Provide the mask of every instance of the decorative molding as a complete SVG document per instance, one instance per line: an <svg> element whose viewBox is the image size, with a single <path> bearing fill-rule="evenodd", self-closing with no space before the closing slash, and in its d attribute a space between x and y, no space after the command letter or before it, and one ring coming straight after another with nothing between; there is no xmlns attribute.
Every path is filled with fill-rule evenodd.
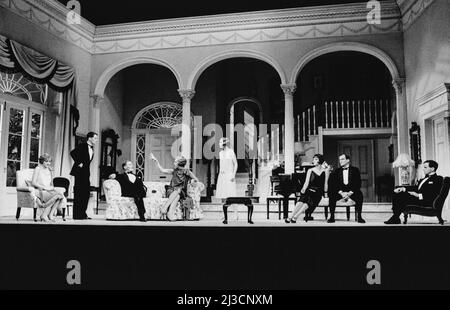
<svg viewBox="0 0 450 310"><path fill-rule="evenodd" d="M95 108L100 108L100 107L104 100L104 97L96 94L92 94L90 95L92 106Z"/></svg>
<svg viewBox="0 0 450 310"><path fill-rule="evenodd" d="M401 13L398 6L394 0L382 2L382 25L367 24L367 15L369 11L364 3L312 7L234 14L172 19L147 22L95 27L92 23L82 18L81 25L68 25L66 21L67 9L61 4L55 0L0 0L0 6L17 14L55 35L82 48L92 54L99 54L132 51L229 44L306 39L328 37L401 32L402 28Z"/></svg>
<svg viewBox="0 0 450 310"><path fill-rule="evenodd" d="M404 78L394 78L392 82L392 84L397 94L403 94L404 90L405 92L406 84L406 79Z"/></svg>
<svg viewBox="0 0 450 310"><path fill-rule="evenodd" d="M443 113L447 116L450 116L450 83L443 83L433 90L416 100L416 104L419 108L420 115L424 119L428 119L436 115Z"/></svg>
<svg viewBox="0 0 450 310"><path fill-rule="evenodd" d="M92 52L95 30L95 26L85 19L81 18L81 25L69 25L66 20L66 16L69 11L65 6L55 0L0 0L0 7L10 11L16 14L38 26L52 34L85 50L92 54Z"/></svg>
<svg viewBox="0 0 450 310"><path fill-rule="evenodd" d="M189 89L185 90L180 89L178 91L184 103L186 101L191 101L192 99L195 95L195 90Z"/></svg>
<svg viewBox="0 0 450 310"><path fill-rule="evenodd" d="M414 24L414 23L425 11L435 0L397 0L398 5L402 15L402 20L404 31L405 31Z"/></svg>
<svg viewBox="0 0 450 310"><path fill-rule="evenodd" d="M285 95L288 95L293 96L297 88L297 85L295 84L282 84L281 87Z"/></svg>

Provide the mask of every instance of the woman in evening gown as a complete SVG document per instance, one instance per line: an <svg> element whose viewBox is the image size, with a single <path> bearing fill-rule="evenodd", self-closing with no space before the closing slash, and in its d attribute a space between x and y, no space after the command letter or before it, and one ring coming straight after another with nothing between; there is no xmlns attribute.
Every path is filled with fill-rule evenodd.
<svg viewBox="0 0 450 310"><path fill-rule="evenodd" d="M306 211L316 209L323 196L327 198L328 182L330 172L329 167L324 160L323 155L317 153L313 158L314 167L308 170L305 182L302 188L300 198L292 214L292 218L284 220L287 223L296 223L299 216L303 213L307 213L303 220L307 221L312 220L311 213Z"/></svg>

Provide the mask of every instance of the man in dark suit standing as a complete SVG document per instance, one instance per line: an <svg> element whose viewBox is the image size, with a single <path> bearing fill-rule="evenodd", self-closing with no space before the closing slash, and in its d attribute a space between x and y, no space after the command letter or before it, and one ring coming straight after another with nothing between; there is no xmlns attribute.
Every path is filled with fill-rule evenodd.
<svg viewBox="0 0 450 310"><path fill-rule="evenodd" d="M432 208L434 201L440 193L443 181L443 177L436 174L438 167L438 163L432 160L424 161L423 168L426 177L420 180L419 180L415 186L401 187L395 189L394 192L392 201L393 207L393 216L387 221L384 223L389 225L401 223L400 217L406 205L412 205Z"/></svg>
<svg viewBox="0 0 450 310"><path fill-rule="evenodd" d="M135 203L137 207L139 216L141 222L147 222L145 215L146 212L143 199L146 195L147 189L143 183L141 177L135 175L133 171L134 171L133 163L130 161L126 161L122 166L124 173L117 175L111 175L110 178L115 178L119 182L121 187L122 197L127 197L134 198Z"/></svg>
<svg viewBox="0 0 450 310"><path fill-rule="evenodd" d="M336 169L337 170L331 174L329 181L329 205L331 214L328 223L335 223L335 210L337 201L342 200L346 201L352 199L355 203L355 208L357 215L357 222L362 224L366 222L362 217L363 195L360 189L361 187L361 178L359 169L350 165L350 156L346 154L342 154L339 158L340 168Z"/></svg>
<svg viewBox="0 0 450 310"><path fill-rule="evenodd" d="M75 177L74 192L73 219L76 220L84 220L91 219L87 216L86 212L88 205L90 194L90 164L94 157L94 148L98 141L98 134L91 132L87 134L87 142L79 144L70 154L74 162L72 169L70 174Z"/></svg>

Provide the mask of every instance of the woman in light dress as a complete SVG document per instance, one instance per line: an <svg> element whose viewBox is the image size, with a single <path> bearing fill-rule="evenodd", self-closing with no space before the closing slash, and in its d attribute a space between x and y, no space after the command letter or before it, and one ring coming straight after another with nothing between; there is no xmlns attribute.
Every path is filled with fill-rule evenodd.
<svg viewBox="0 0 450 310"><path fill-rule="evenodd" d="M238 166L236 156L233 150L229 146L230 142L228 138L221 138L219 143L221 150L219 154L219 165L220 169L217 183L215 196L216 198L225 199L231 197L236 197L236 182L235 177L237 172Z"/></svg>
<svg viewBox="0 0 450 310"><path fill-rule="evenodd" d="M56 214L57 210L61 210L66 207L67 202L65 197L61 191L56 190L53 186L53 179L52 172L50 167L52 160L49 154L43 154L39 159L39 164L34 170L32 181L32 186L38 190L37 197L41 203L41 208L43 208L43 212L40 218L42 222L55 222L54 218Z"/></svg>

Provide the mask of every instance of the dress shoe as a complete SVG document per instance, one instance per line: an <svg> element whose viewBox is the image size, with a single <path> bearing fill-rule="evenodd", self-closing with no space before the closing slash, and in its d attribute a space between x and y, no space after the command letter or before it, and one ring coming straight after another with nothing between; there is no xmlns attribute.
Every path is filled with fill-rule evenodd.
<svg viewBox="0 0 450 310"><path fill-rule="evenodd" d="M385 224L390 225L397 225L401 224L401 220L399 218L391 217L388 221L384 222Z"/></svg>
<svg viewBox="0 0 450 310"><path fill-rule="evenodd" d="M362 218L360 218L356 221L361 224L365 224L367 222Z"/></svg>
<svg viewBox="0 0 450 310"><path fill-rule="evenodd" d="M285 223L287 224L291 223L291 221L288 217L286 220L285 218Z"/></svg>
<svg viewBox="0 0 450 310"><path fill-rule="evenodd" d="M147 222L147 219L145 218L140 218L140 220L138 221L143 222Z"/></svg>
<svg viewBox="0 0 450 310"><path fill-rule="evenodd" d="M227 222L229 221L225 220L224 219L223 224L227 225L229 223Z"/></svg>
<svg viewBox="0 0 450 310"><path fill-rule="evenodd" d="M255 223L253 221L249 220L248 223L253 225Z"/></svg>
<svg viewBox="0 0 450 310"><path fill-rule="evenodd" d="M335 219L332 217L333 218L328 219L327 223L335 223Z"/></svg>

